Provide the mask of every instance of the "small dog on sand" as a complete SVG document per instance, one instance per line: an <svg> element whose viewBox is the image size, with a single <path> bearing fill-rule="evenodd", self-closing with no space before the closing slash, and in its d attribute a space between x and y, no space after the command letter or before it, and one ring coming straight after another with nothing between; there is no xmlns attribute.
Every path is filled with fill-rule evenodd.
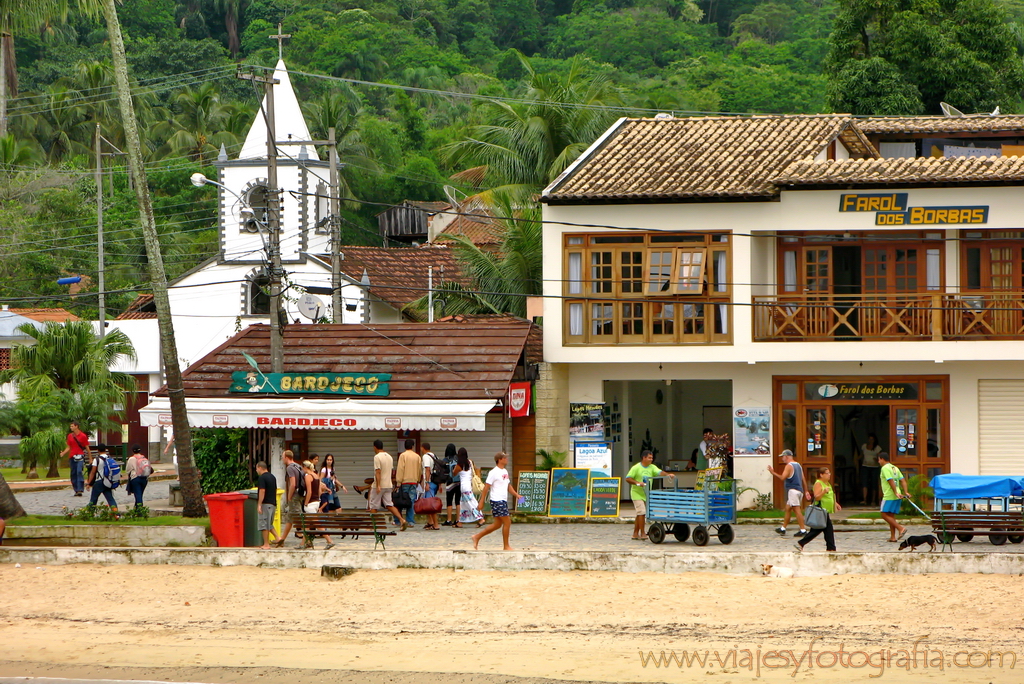
<svg viewBox="0 0 1024 684"><path fill-rule="evenodd" d="M938 542L937 538L933 535L920 535L916 536L910 536L900 544L899 549L901 551L909 547L911 552L916 551L917 546L929 545L930 547L929 552L934 551Z"/></svg>
<svg viewBox="0 0 1024 684"><path fill-rule="evenodd" d="M794 570L790 568L776 566L769 564L761 564L762 576L766 576L782 578L792 578L794 575Z"/></svg>

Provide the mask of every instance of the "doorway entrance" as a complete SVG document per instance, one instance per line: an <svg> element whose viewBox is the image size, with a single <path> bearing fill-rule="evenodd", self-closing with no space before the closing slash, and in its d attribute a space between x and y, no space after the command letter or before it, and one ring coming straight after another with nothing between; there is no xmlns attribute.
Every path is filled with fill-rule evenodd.
<svg viewBox="0 0 1024 684"><path fill-rule="evenodd" d="M869 437L873 436L878 450L886 452L907 478L919 475L928 478L949 471L948 436L949 417L948 376L896 376L849 378L803 377L774 377L775 443L793 451L797 461L805 467L808 483L812 483L819 466L831 467L839 500L844 505L854 505L862 501L872 506L878 505L877 463L869 452ZM775 481L775 501L782 501L781 483Z"/></svg>

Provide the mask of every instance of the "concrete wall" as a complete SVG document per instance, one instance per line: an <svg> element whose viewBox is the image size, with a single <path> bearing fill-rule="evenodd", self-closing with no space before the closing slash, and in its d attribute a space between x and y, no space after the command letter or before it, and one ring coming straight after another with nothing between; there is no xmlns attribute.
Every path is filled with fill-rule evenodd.
<svg viewBox="0 0 1024 684"><path fill-rule="evenodd" d="M206 528L199 526L81 525L27 526L12 525L7 528L5 543L26 546L30 545L39 546L152 547L165 547L170 546L193 547L202 546L206 537Z"/></svg>
<svg viewBox="0 0 1024 684"><path fill-rule="evenodd" d="M536 449L540 450L568 452L569 416L569 369L567 364L540 363L539 374L533 388L536 413Z"/></svg>

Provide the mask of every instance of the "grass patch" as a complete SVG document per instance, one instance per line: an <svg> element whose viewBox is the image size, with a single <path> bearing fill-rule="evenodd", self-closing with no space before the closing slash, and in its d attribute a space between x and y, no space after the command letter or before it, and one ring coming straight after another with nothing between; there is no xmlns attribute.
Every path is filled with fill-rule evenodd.
<svg viewBox="0 0 1024 684"><path fill-rule="evenodd" d="M11 482L15 482L26 481L27 473L22 473L20 468L0 468L0 472L6 481ZM49 467L48 465L42 465L37 468L37 474L39 474L39 479L34 479L30 482L44 482L49 481L44 477ZM56 479L70 479L70 471L66 469Z"/></svg>
<svg viewBox="0 0 1024 684"><path fill-rule="evenodd" d="M764 518L779 518L783 517L783 511L772 509L774 510L761 511L753 510L737 511L737 518L751 518L755 519Z"/></svg>
<svg viewBox="0 0 1024 684"><path fill-rule="evenodd" d="M52 515L31 515L15 519L8 520L7 524L12 526L23 525L31 526L64 525L123 525L146 526L172 526L187 525L202 526L208 529L210 525L208 517L198 518L186 518L171 515L152 517L146 520L134 521L115 521L99 523L91 521L69 520L62 516Z"/></svg>

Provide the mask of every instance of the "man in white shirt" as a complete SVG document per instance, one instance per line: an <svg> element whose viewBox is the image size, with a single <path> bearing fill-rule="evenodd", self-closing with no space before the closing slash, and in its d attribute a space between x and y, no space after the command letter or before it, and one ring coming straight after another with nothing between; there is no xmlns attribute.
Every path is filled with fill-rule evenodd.
<svg viewBox="0 0 1024 684"><path fill-rule="evenodd" d="M485 498L490 497L492 515L494 519L490 525L472 536L474 549L478 549L479 541L485 536L502 528L503 548L507 551L512 551L509 542L511 519L508 504L508 497L509 493L518 498L518 492L512 487L510 477L506 468L508 461L508 455L502 451L495 455L496 467L489 471L478 505L478 510L482 511Z"/></svg>

